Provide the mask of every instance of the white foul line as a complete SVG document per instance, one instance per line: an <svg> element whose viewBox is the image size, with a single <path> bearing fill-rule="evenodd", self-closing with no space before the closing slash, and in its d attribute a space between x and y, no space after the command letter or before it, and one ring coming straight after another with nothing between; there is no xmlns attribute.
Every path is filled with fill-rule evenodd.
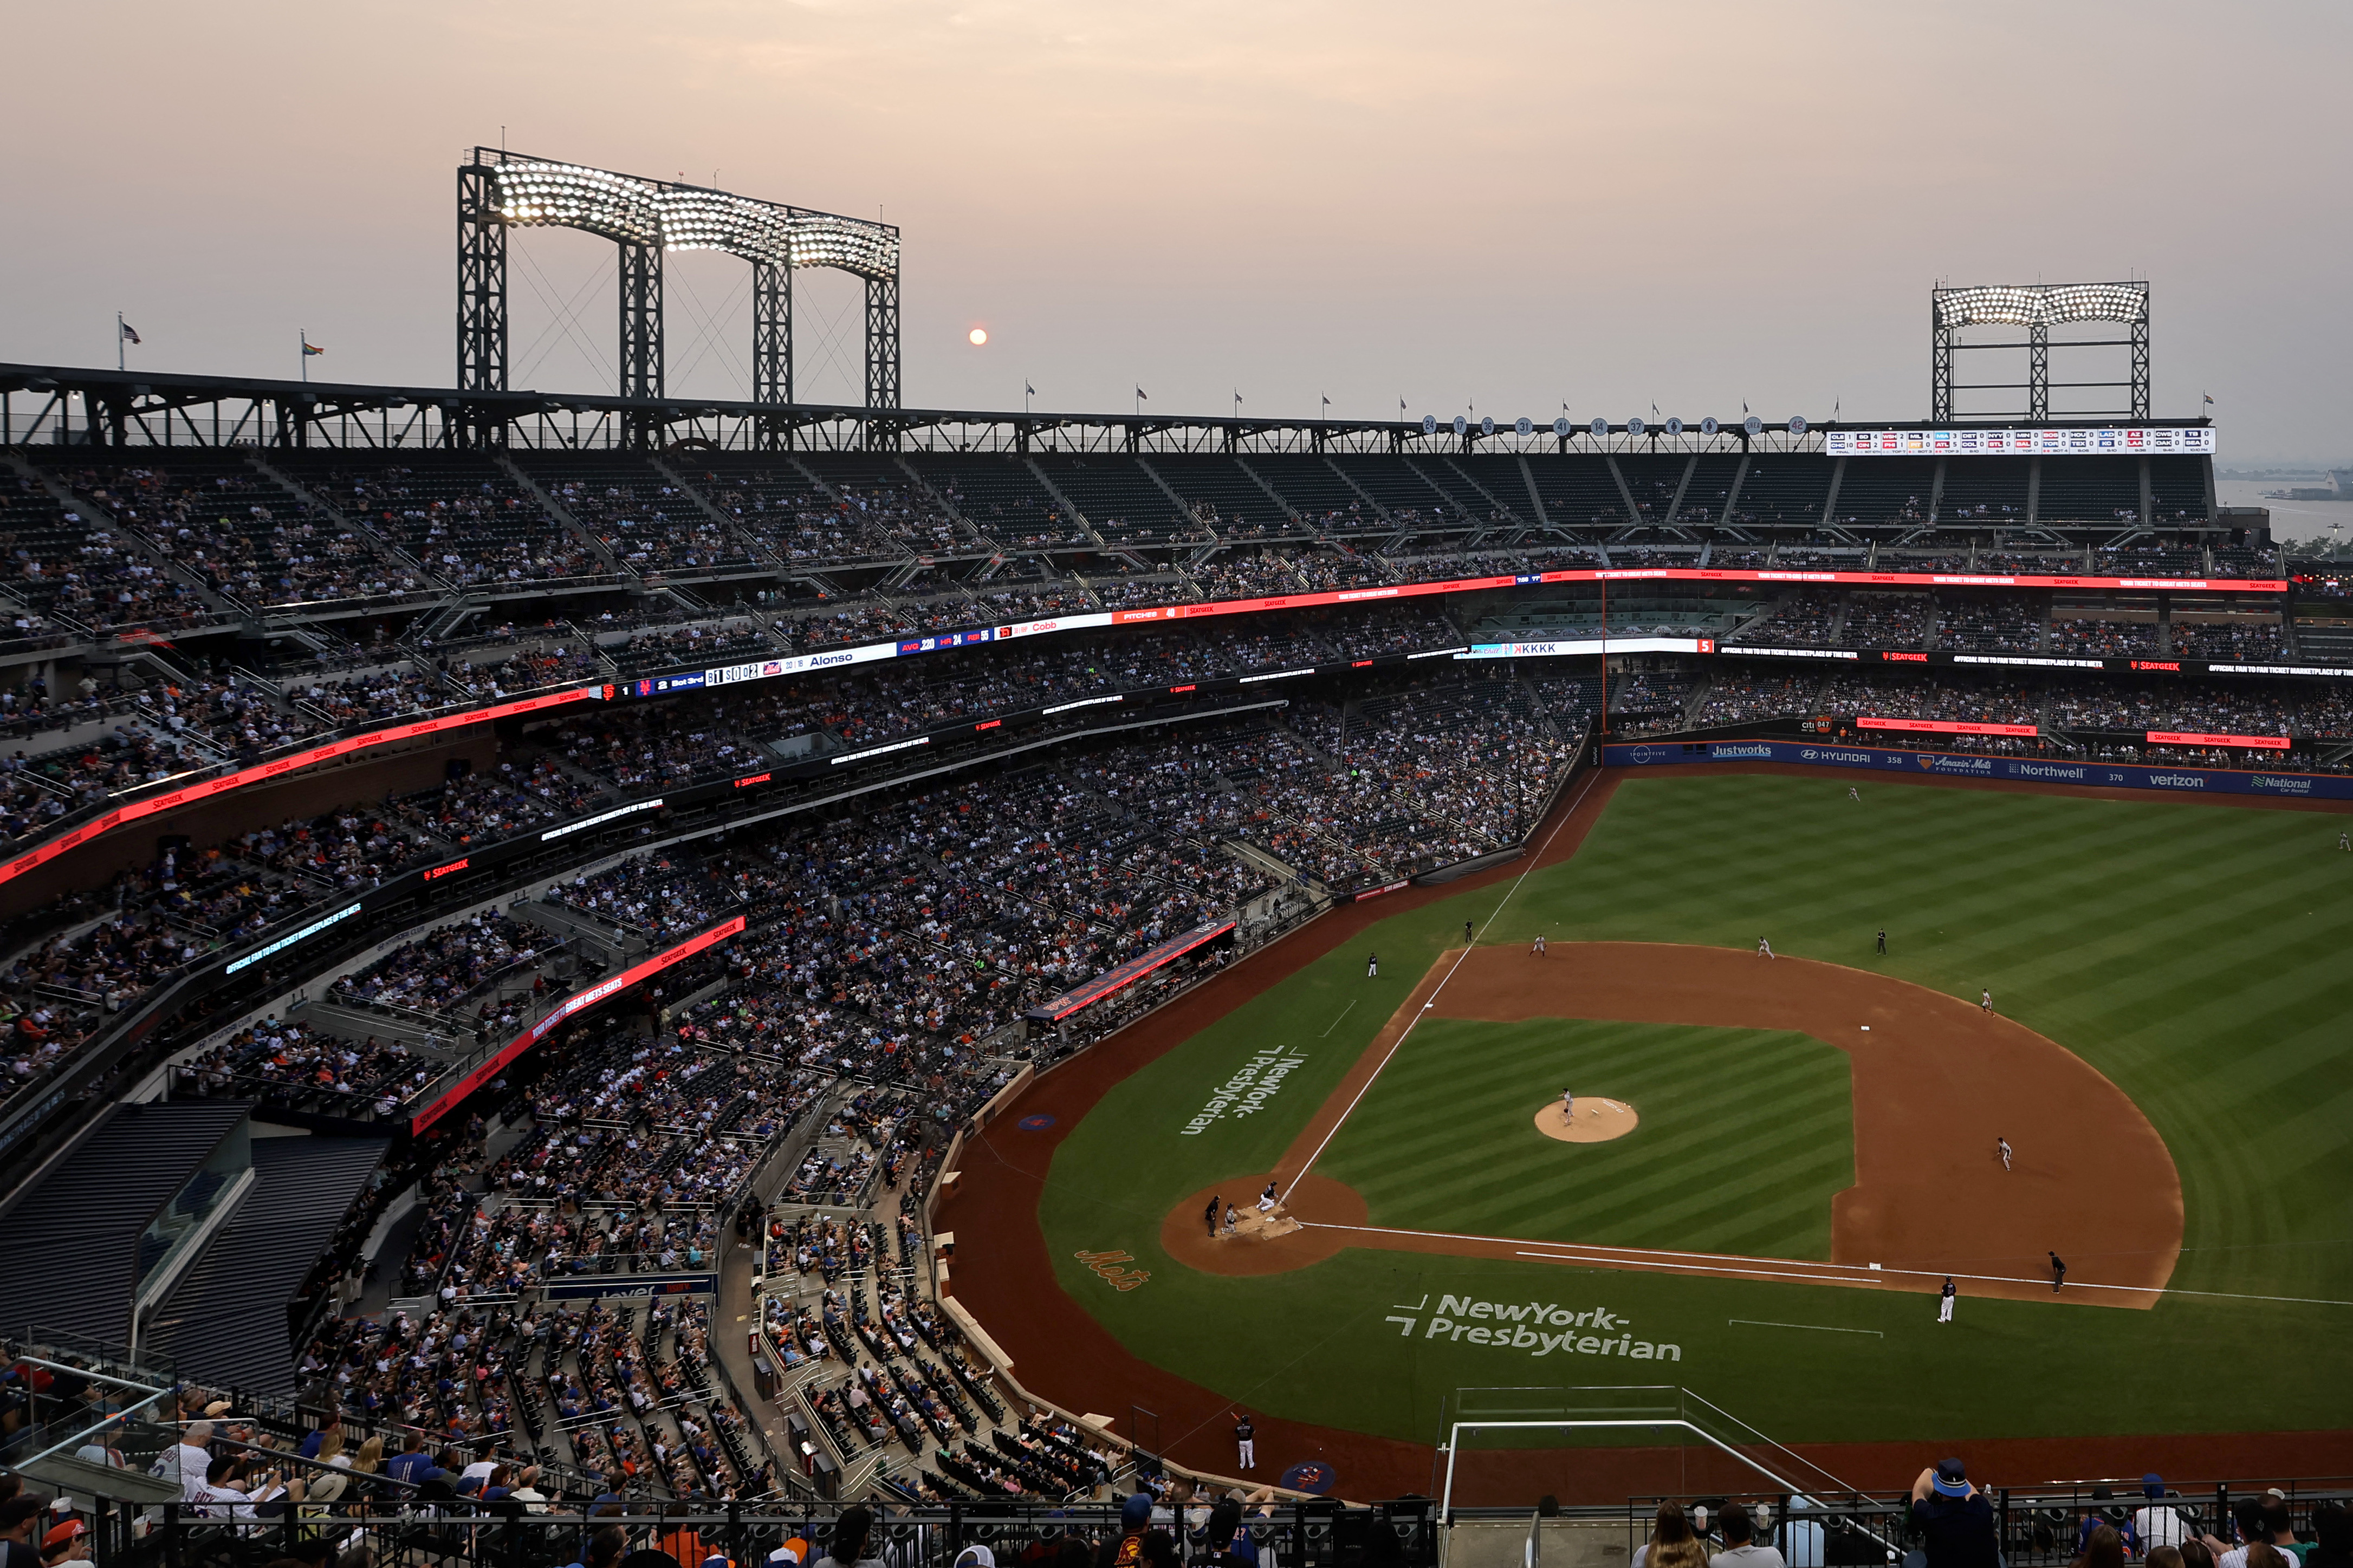
<svg viewBox="0 0 2353 1568"><path fill-rule="evenodd" d="M1319 1037L1319 1038L1327 1037L1333 1029L1336 1027L1338 1022L1342 1021L1356 1004L1356 999L1352 999L1343 1010Z"/></svg>
<svg viewBox="0 0 2353 1568"><path fill-rule="evenodd" d="M1732 1319L1727 1321L1728 1325L1745 1325L1849 1333L1874 1337L1885 1337L1882 1331L1833 1326L1786 1323L1762 1321Z"/></svg>
<svg viewBox="0 0 2353 1568"><path fill-rule="evenodd" d="M1291 1184L1294 1186L1313 1166L1333 1137L1426 1013L1434 1005L1437 998L1472 949L1467 945L1432 992L1424 1008L1417 1012L1374 1070L1349 1102L1341 1118L1336 1120L1302 1166L1290 1176ZM1529 865L1514 881L1487 920L1487 928L1491 926L1523 882L1536 868L1550 844L1571 818L1603 771L1598 764L1578 795L1547 836L1544 844L1530 859Z"/></svg>

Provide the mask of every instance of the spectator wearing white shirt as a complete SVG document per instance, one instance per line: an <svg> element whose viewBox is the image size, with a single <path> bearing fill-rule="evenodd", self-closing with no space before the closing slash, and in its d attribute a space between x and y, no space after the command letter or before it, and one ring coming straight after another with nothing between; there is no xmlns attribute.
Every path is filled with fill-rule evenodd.
<svg viewBox="0 0 2353 1568"><path fill-rule="evenodd" d="M1781 1552L1773 1546L1757 1544L1753 1539L1754 1526L1746 1506L1736 1500L1725 1503L1716 1515L1725 1548L1711 1560L1717 1568L1788 1568Z"/></svg>
<svg viewBox="0 0 2353 1568"><path fill-rule="evenodd" d="M195 1421L185 1428L179 1443L158 1458L152 1473L180 1484L183 1501L195 1501L195 1492L205 1485L212 1460L208 1446L215 1431L210 1421Z"/></svg>
<svg viewBox="0 0 2353 1568"><path fill-rule="evenodd" d="M2178 1511L2164 1502L2167 1492L2161 1477L2152 1471L2142 1478L2144 1496L2148 1501L2132 1516L2134 1530L2145 1552L2161 1546L2179 1546L2191 1533Z"/></svg>
<svg viewBox="0 0 2353 1568"><path fill-rule="evenodd" d="M2217 1553L2217 1568L2262 1568L2252 1550L2258 1545L2270 1546L2292 1565L2298 1562L2290 1512L2284 1495L2270 1492L2261 1497L2242 1500L2232 1510L2241 1545L2226 1549L2223 1542L2210 1537L2207 1543Z"/></svg>

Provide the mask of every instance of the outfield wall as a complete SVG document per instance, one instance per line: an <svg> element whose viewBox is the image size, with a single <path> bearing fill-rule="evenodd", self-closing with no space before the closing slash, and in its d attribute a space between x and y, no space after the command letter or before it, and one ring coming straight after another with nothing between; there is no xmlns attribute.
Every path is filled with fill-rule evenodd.
<svg viewBox="0 0 2353 1568"><path fill-rule="evenodd" d="M2230 795L2353 801L2353 775L2154 766L2045 758L1873 748L1784 740L1747 739L1725 741L1614 742L1603 747L1603 766L1638 767L1726 762L1766 762L2086 787L2138 789L2174 794Z"/></svg>

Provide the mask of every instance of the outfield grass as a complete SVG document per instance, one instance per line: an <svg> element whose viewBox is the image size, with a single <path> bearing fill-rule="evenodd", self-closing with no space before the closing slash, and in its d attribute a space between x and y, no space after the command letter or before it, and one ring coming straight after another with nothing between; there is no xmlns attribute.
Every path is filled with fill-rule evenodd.
<svg viewBox="0 0 2353 1568"><path fill-rule="evenodd" d="M1854 1182L1851 1077L1845 1054L1806 1035L1788 1032L1552 1018L1510 1024L1431 1017L1414 1029L1317 1161L1317 1171L1356 1188L1374 1225L1525 1238L1826 1259L1831 1255L1831 1198ZM1629 1136L1604 1143L1567 1144L1543 1134L1532 1119L1567 1084L1636 1105L1641 1121Z"/></svg>
<svg viewBox="0 0 2353 1568"><path fill-rule="evenodd" d="M1358 945L1329 954L1120 1084L1060 1145L1040 1215L1063 1288L1140 1355L1258 1409L1428 1442L1442 1388L1575 1374L1576 1368L1404 1339L1384 1310L1477 1275L1498 1294L1579 1291L1683 1347L1675 1376L1784 1440L2283 1429L2344 1426L2353 1378L2353 856L2335 848L2341 816L1968 790L1862 779L1861 805L1846 798L1852 776L1710 775L1698 771L1630 776L1575 859L1530 876L1490 928L1502 888L1479 889L1390 918L1366 934L1384 977L1367 982ZM2182 1177L2187 1228L2172 1295L2148 1312L1965 1300L1955 1331L1938 1335L1929 1298L1847 1289L1435 1260L1355 1251L1293 1275L1216 1279L1172 1264L1157 1247L1159 1220L1187 1193L1271 1163L1468 917L1490 942L1617 939L1750 947L1766 933L1779 952L1872 969L1972 1000L1989 985L2001 1010L2084 1057L2133 1097L2168 1143ZM1179 1136L1216 1086L1273 1042L1306 1055L1261 1114ZM1114 1246L1131 1250L1155 1276L1145 1289L1114 1294L1070 1254ZM1875 1330L1878 1339L1737 1327L1735 1317ZM1244 1327L1297 1352L1273 1361L1233 1356L1231 1334ZM1873 955L1873 932L1885 925L1891 955ZM1347 1178L1378 1182L1353 1153Z"/></svg>

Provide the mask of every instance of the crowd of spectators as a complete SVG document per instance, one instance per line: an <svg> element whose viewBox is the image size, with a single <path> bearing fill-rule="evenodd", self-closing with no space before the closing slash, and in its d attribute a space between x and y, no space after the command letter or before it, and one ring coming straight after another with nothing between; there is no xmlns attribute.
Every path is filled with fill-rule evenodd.
<svg viewBox="0 0 2353 1568"><path fill-rule="evenodd" d="M2023 595L1964 595L1939 594L1936 597L1936 647L1943 650L1989 653L2003 652L2032 654L2042 650L2046 607L2042 601Z"/></svg>
<svg viewBox="0 0 2353 1568"><path fill-rule="evenodd" d="M2101 657L2154 658L2158 652L2158 627L2154 620L2134 621L2077 616L2062 618L2054 615L2049 625L2051 651L2060 654Z"/></svg>
<svg viewBox="0 0 2353 1568"><path fill-rule="evenodd" d="M2177 616L2170 624L2171 649L2176 656L2224 662L2267 663L2287 662L2290 658L2277 621L2211 623L2186 621Z"/></svg>
<svg viewBox="0 0 2353 1568"><path fill-rule="evenodd" d="M1736 639L1741 643L1764 646L1828 646L1837 638L1842 594L1836 590L1801 588L1779 600L1761 622L1742 627Z"/></svg>
<svg viewBox="0 0 2353 1568"><path fill-rule="evenodd" d="M530 921L491 912L431 931L402 943L370 964L337 980L332 990L338 998L416 1011L439 1012L459 1008L476 992L509 972L522 968L557 944L557 939Z"/></svg>

